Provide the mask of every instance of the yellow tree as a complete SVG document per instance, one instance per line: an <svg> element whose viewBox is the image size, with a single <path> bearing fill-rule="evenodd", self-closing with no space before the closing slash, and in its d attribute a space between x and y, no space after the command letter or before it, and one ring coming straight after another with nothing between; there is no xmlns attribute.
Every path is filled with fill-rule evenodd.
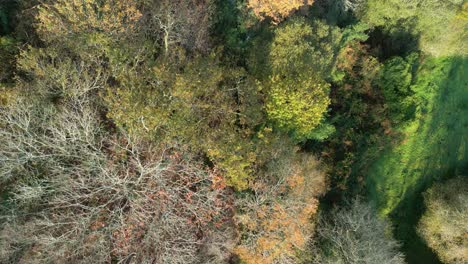
<svg viewBox="0 0 468 264"><path fill-rule="evenodd" d="M248 7L252 9L256 16L262 20L268 17L272 19L274 23L278 23L285 19L289 15L294 11L303 6L312 5L314 1L312 0L248 0Z"/></svg>
<svg viewBox="0 0 468 264"><path fill-rule="evenodd" d="M161 142L176 142L181 145L190 146L191 150L204 153L225 176L228 185L234 187L239 190L246 189L249 180L253 174L256 159L254 146L251 139L254 132L253 128L260 122L261 112L256 90L253 81L249 79L244 70L240 69L227 69L221 65L214 54L208 57L197 57L187 63L182 71L161 65L154 68L154 73L140 73L130 75L127 71L128 77L119 82L125 87L110 90L106 98L109 108L108 116L119 126L127 129L129 133L141 137L149 137L153 140Z"/></svg>
<svg viewBox="0 0 468 264"><path fill-rule="evenodd" d="M443 263L454 264L468 263L468 228L466 221L468 214L468 181L465 176L460 176L443 183L437 183L424 193L424 199L426 210L420 220L418 227L418 232L426 242L439 256Z"/></svg>
<svg viewBox="0 0 468 264"><path fill-rule="evenodd" d="M301 74L297 76L286 76L274 75L270 81L269 88L270 88L266 103L266 109L269 118L275 122L278 127L284 130L293 132L296 139L300 139L309 138L314 128L318 126L322 120L324 115L327 111L330 100L328 96L330 85L312 75Z"/></svg>
<svg viewBox="0 0 468 264"><path fill-rule="evenodd" d="M99 32L103 32L111 34L120 33L133 26L135 22L142 16L137 8L135 1L125 1L107 0L103 1L91 0L59 0L52 3L47 2L39 6L39 12L37 17L38 23L38 32L44 40L52 41L65 35L69 34Z"/></svg>
<svg viewBox="0 0 468 264"><path fill-rule="evenodd" d="M275 30L275 36L270 48L269 60L271 67L271 73L267 80L261 83L261 88L266 95L266 111L270 120L279 128L285 131L293 133L295 139L300 140L312 137L313 130L319 125L330 104L329 94L330 86L324 80L329 74L333 61L334 53L340 33L320 22L309 24L303 19L292 19Z"/></svg>

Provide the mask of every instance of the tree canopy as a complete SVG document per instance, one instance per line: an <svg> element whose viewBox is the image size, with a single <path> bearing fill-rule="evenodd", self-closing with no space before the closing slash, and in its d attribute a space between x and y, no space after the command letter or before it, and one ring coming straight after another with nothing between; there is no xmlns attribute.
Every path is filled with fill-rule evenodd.
<svg viewBox="0 0 468 264"><path fill-rule="evenodd" d="M468 4L463 0L133 0L0 0L0 263L185 263L282 264L317 263L436 263L439 259L450 264L466 261L464 177L445 180L453 175L466 175L466 139L468 123L466 80L466 33Z"/></svg>

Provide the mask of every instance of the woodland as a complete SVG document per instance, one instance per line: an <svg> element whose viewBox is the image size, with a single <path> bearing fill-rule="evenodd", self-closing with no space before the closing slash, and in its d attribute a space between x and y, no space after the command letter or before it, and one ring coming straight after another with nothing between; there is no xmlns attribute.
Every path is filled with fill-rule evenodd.
<svg viewBox="0 0 468 264"><path fill-rule="evenodd" d="M0 264L21 263L224 264L468 264L468 2L464 0L0 0Z"/></svg>

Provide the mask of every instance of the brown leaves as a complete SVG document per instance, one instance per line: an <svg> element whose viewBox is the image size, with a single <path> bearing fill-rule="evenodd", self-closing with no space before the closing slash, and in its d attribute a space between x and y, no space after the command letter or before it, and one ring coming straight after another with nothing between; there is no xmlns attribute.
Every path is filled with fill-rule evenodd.
<svg viewBox="0 0 468 264"><path fill-rule="evenodd" d="M288 174L276 181L269 181L263 177L251 185L256 197L251 200L238 200L238 208L240 212L235 219L243 231L240 245L235 248L234 252L245 262L254 264L284 263L295 262L297 252L303 250L313 231L314 227L312 219L317 210L318 204L317 196L321 194L325 186L323 173L317 169L318 162L312 157L299 155L289 165Z"/></svg>
<svg viewBox="0 0 468 264"><path fill-rule="evenodd" d="M168 261L172 261L178 257L190 258L188 254L195 254L206 241L215 240L210 237L216 235L232 226L232 196L225 188L224 179L215 171L209 171L192 161L188 161L186 156L176 150L170 150L162 158L168 165L160 169L160 176L147 178L139 184L148 188L141 187L136 197L128 201L129 210L125 214L121 225L113 231L113 256L121 260L133 252L141 252L134 257L138 262L148 258L153 254L161 254L166 255ZM153 159L146 162L154 162ZM173 254L181 254L180 257ZM163 252L158 253L153 250Z"/></svg>

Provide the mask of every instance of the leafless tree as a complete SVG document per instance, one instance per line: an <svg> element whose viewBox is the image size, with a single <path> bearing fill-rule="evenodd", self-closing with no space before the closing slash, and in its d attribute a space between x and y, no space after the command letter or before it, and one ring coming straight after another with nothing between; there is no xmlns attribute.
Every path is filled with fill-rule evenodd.
<svg viewBox="0 0 468 264"><path fill-rule="evenodd" d="M214 2L211 0L147 0L144 5L142 24L142 29L150 35L155 35L160 39L165 52L168 53L173 45L180 45L190 50L196 50L202 52L207 52L210 47L210 38L209 33L214 13Z"/></svg>
<svg viewBox="0 0 468 264"><path fill-rule="evenodd" d="M399 251L399 244L396 240L392 238L388 228L388 224L383 220L378 218L374 211L369 205L355 199L349 209L341 209L335 210L327 217L322 218L317 230L318 240L320 249L315 260L317 263L324 264L331 263L335 264L344 263L348 264L359 263L373 264L377 263L394 264L405 263L403 256Z"/></svg>
<svg viewBox="0 0 468 264"><path fill-rule="evenodd" d="M121 263L188 263L221 262L229 257L231 244L235 244L235 234L232 230L230 193L226 189L216 187L217 175L176 150L174 146L157 147L122 134L111 135L104 131L97 112L83 95L77 100L64 101L59 108L53 105L18 102L0 110L0 141L5 143L0 148L0 180L3 191L7 191L7 197L0 205L0 263L107 263L114 261Z"/></svg>

